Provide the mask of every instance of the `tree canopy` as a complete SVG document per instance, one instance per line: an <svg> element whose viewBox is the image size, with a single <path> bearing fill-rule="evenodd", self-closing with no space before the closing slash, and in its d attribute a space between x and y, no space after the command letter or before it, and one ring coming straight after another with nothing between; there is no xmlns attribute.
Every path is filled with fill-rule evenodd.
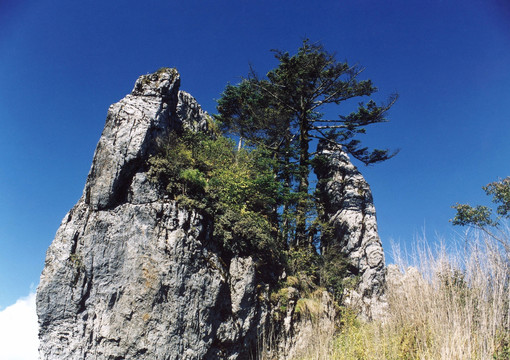
<svg viewBox="0 0 510 360"><path fill-rule="evenodd" d="M494 217L493 210L489 207L482 205L478 205L474 207L467 204L460 204L458 203L452 207L457 211L455 216L451 221L453 225L468 226L481 230L502 244L508 255L510 252L510 240L500 228L502 219L510 219L510 176L493 182L491 182L482 188L488 196L492 196L492 202L497 205L496 212L496 217Z"/></svg>
<svg viewBox="0 0 510 360"><path fill-rule="evenodd" d="M218 102L216 119L220 121L224 130L234 134L254 145L267 148L280 165L275 168L275 175L281 179L290 196L282 203L284 220L292 208L294 209L295 225L294 236L288 240L291 244L299 246L311 245L307 233L307 214L310 210L309 179L314 150L310 148L311 139L320 139L339 145L353 157L367 165L387 160L397 154L386 149L370 149L362 144L356 136L365 133L368 125L387 121L386 114L397 99L397 95L392 95L385 104L378 104L369 97L378 90L370 80L359 80L364 69L359 66L337 61L334 54L327 52L322 45L305 40L294 56L282 51L273 50L278 63L277 67L269 71L264 78L259 78L253 69L238 85L227 85ZM327 118L321 111L328 104L338 105L353 98L360 98L357 109L348 114L339 114L337 118ZM288 224L283 226L284 237L289 237Z"/></svg>

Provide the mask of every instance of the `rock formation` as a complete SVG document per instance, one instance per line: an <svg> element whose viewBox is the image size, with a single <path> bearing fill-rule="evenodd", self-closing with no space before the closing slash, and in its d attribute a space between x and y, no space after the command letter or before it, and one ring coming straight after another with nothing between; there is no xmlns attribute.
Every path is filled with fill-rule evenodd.
<svg viewBox="0 0 510 360"><path fill-rule="evenodd" d="M252 256L223 259L220 251L211 239L212 225L210 220L170 199L147 177L148 159L158 151L158 139L164 138L173 130L181 128L207 132L209 118L191 95L179 90L180 76L175 69L161 69L157 73L141 76L136 82L132 93L109 108L105 126L95 152L91 169L81 198L65 217L49 249L37 294L37 310L40 328L40 356L41 360L68 359L137 359L173 360L212 359L256 359L258 353L276 350L279 358L286 358L306 346L306 338L312 337L310 320L296 321L297 291L290 289L286 312L277 316L269 298L270 287L262 281L259 273L263 271ZM382 288L384 260L375 222L375 215L368 186L344 153L323 148L321 152L329 157L330 169L321 175L324 193L330 198L325 211L335 228L338 243L353 261L361 279L359 290L364 300L379 294ZM318 301L330 328L334 328L334 306L327 292L323 292Z"/></svg>
<svg viewBox="0 0 510 360"><path fill-rule="evenodd" d="M132 93L110 107L104 130L95 152L93 162L82 197L64 219L48 252L37 295L37 309L40 326L40 359L246 359L256 343L258 332L264 323L267 310L257 301L258 291L256 287L256 265L250 257L232 259L230 264L223 263L214 245L209 242L210 224L198 214L180 207L175 202L165 199L146 178L147 158L155 152L155 139L175 128L182 126L204 131L207 127L207 116L191 96L179 90L179 75L175 69L165 69L156 73L138 78Z"/></svg>
<svg viewBox="0 0 510 360"><path fill-rule="evenodd" d="M324 220L328 222L332 229L332 235L329 241L322 244L323 253L330 251L340 251L348 257L352 266L353 275L358 276L359 282L355 289L349 294L347 301L352 305L358 306L365 317L369 319L378 315L383 305L382 296L384 292L385 276L384 253L377 229L376 214L370 187L356 167L351 162L348 156L340 146L321 141L318 146L317 155L323 158L324 164L316 168L318 180L318 190L324 205Z"/></svg>

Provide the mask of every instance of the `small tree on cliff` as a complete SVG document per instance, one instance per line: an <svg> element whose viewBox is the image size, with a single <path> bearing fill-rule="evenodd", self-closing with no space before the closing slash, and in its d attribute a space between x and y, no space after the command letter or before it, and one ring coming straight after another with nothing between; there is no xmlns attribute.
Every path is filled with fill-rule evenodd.
<svg viewBox="0 0 510 360"><path fill-rule="evenodd" d="M363 70L358 66L351 66L345 62L339 62L320 45L305 40L295 55L280 51L273 51L279 63L276 68L268 72L265 79L259 79L253 71L239 85L227 85L218 103L218 118L226 130L235 133L257 145L261 145L269 148L282 165L275 170L289 189L293 180L297 185L297 196L295 196L295 236L290 240L293 246L310 246L307 234L307 216L310 201L309 192L309 180L311 161L310 141L314 138L321 139L340 145L352 156L367 165L387 160L396 154L386 149L369 150L354 136L364 133L367 125L387 121L385 115L397 99L396 95L391 96L386 104L378 105L372 100L361 102L356 110L347 115L339 115L337 119L325 118L320 110L328 104L338 104L353 98L369 96L378 90L370 80L357 80ZM290 200L284 204L284 214L291 204Z"/></svg>

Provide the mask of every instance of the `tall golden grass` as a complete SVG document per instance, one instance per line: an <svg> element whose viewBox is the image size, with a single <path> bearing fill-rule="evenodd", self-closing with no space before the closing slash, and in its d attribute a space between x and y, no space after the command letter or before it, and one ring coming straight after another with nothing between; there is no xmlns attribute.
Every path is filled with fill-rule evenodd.
<svg viewBox="0 0 510 360"><path fill-rule="evenodd" d="M510 360L510 257L505 247L488 234L470 232L464 240L454 246L441 245L434 248L428 245L425 239L420 240L412 253L403 255L397 246L393 251L395 264L388 267L386 300L388 304L387 312L383 318L370 322L363 322L357 318L355 309L344 309L338 331L327 343L324 339L318 340L323 334L316 334L317 343L310 343L307 354L298 359L329 359L333 360L374 359L446 359L450 360L475 359Z"/></svg>

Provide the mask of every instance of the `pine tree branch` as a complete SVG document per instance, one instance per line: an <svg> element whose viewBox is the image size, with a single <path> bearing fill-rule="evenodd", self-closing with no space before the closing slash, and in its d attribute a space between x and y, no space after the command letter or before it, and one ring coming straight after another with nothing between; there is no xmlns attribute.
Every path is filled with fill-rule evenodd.
<svg viewBox="0 0 510 360"><path fill-rule="evenodd" d="M314 106L311 107L311 111L319 107L324 104L331 102L339 93L346 90L342 87L337 90L322 100L314 103ZM347 84L351 85L360 74L366 69L360 68L355 74L351 74L351 76ZM339 102L347 100L358 95L354 93L352 93L346 96L333 100L333 102ZM342 74L350 71L355 69L355 65L342 73L336 76L331 82L331 84L336 84L338 80Z"/></svg>
<svg viewBox="0 0 510 360"><path fill-rule="evenodd" d="M314 130L325 129L333 129L348 128L348 126L346 125L324 125L322 126L311 126L310 128Z"/></svg>

